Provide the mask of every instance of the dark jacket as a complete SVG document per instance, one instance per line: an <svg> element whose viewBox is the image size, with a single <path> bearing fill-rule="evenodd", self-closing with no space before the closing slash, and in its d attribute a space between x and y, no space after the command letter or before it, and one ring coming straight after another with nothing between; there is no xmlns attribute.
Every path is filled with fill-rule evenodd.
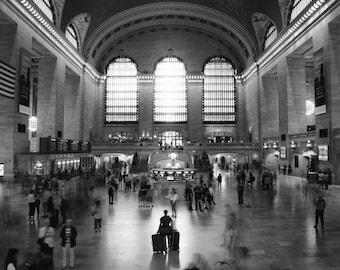
<svg viewBox="0 0 340 270"><path fill-rule="evenodd" d="M71 226L70 229L71 227L71 241L70 243L71 247L77 246L76 245L76 243L77 231L75 227ZM66 237L65 232L66 226L64 226L61 231L60 234L60 238L61 236L62 241L61 245L64 247L66 243Z"/></svg>

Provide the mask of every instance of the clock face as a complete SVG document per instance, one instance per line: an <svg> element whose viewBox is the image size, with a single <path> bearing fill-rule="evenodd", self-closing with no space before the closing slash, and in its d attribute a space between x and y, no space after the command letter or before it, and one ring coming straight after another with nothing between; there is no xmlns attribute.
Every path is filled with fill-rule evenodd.
<svg viewBox="0 0 340 270"><path fill-rule="evenodd" d="M171 153L170 156L171 159L176 159L177 155L176 153Z"/></svg>

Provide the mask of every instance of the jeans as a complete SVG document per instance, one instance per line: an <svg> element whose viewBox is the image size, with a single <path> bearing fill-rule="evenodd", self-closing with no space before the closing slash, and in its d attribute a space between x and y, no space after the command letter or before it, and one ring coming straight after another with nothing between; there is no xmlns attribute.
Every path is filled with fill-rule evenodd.
<svg viewBox="0 0 340 270"><path fill-rule="evenodd" d="M64 247L61 249L63 249L62 258L62 263L63 267L66 267L67 255L68 251L70 255L70 266L73 267L74 265L74 247L72 247L71 248L70 243L66 243Z"/></svg>

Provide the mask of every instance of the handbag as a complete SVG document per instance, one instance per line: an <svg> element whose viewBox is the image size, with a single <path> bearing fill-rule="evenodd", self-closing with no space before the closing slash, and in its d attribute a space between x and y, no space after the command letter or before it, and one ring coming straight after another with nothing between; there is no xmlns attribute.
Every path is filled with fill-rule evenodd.
<svg viewBox="0 0 340 270"><path fill-rule="evenodd" d="M46 228L45 231L45 236L43 237L39 237L37 241L37 244L41 246L43 245L48 232L49 228Z"/></svg>

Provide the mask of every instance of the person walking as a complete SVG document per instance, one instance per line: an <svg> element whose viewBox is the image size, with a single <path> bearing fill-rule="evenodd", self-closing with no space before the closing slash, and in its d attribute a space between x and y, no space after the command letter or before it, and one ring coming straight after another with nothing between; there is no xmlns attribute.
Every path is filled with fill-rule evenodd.
<svg viewBox="0 0 340 270"><path fill-rule="evenodd" d="M172 189L169 195L170 202L172 213L172 217L176 218L177 214L176 209L176 203L178 199L178 195L175 188L172 188Z"/></svg>
<svg viewBox="0 0 340 270"><path fill-rule="evenodd" d="M157 233L159 233L165 237L167 238L167 248L170 249L171 245L171 239L173 231L173 222L171 218L166 214L168 214L168 210L165 209L164 212L164 216L160 218L160 224Z"/></svg>
<svg viewBox="0 0 340 270"><path fill-rule="evenodd" d="M39 233L38 235L40 243L40 250L44 250L45 253L51 256L52 259L53 257L53 251L55 246L54 235L55 237L55 232L54 228L50 226L49 220L46 220L45 222L45 226L44 226L39 229ZM43 244L46 244L43 249Z"/></svg>
<svg viewBox="0 0 340 270"><path fill-rule="evenodd" d="M191 186L188 180L186 180L185 187L185 201L189 201L189 195L191 188Z"/></svg>
<svg viewBox="0 0 340 270"><path fill-rule="evenodd" d="M96 200L95 205L94 204L92 214L94 218L94 232L99 232L101 231L102 215L102 211L101 202L98 198L98 200Z"/></svg>
<svg viewBox="0 0 340 270"><path fill-rule="evenodd" d="M324 229L324 210L326 207L326 203L322 195L319 195L318 200L316 202L315 220L315 224L314 228L317 230L318 222L319 218L321 222L321 228Z"/></svg>
<svg viewBox="0 0 340 270"><path fill-rule="evenodd" d="M17 261L18 249L14 248L10 248L7 253L6 259L5 262L5 270L16 270L17 268Z"/></svg>
<svg viewBox="0 0 340 270"><path fill-rule="evenodd" d="M34 191L32 190L30 190L30 192L28 196L29 212L29 218L30 220L34 219L35 209L35 200Z"/></svg>
<svg viewBox="0 0 340 270"><path fill-rule="evenodd" d="M244 185L243 186L242 182L239 182L237 186L238 198L239 203L240 205L243 204L243 199Z"/></svg>
<svg viewBox="0 0 340 270"><path fill-rule="evenodd" d="M54 205L53 198L54 197L50 196L47 201L47 212L50 219L52 219L54 209L55 209Z"/></svg>
<svg viewBox="0 0 340 270"><path fill-rule="evenodd" d="M70 255L70 268L73 269L75 260L74 255L74 251L76 244L77 232L76 228L72 225L72 220L67 218L66 223L66 224L62 229L60 233L60 237L62 241L61 244L63 250L62 255L62 269L66 269L67 263L67 253L71 254Z"/></svg>
<svg viewBox="0 0 340 270"><path fill-rule="evenodd" d="M112 185L111 183L108 189L109 203L110 204L114 204L113 199L114 201L114 189Z"/></svg>
<svg viewBox="0 0 340 270"><path fill-rule="evenodd" d="M41 201L40 200L40 196L41 195L37 194L35 196L35 210L37 214L37 218L39 218L40 210L40 205Z"/></svg>
<svg viewBox="0 0 340 270"><path fill-rule="evenodd" d="M199 211L203 211L202 210L201 202L203 194L203 189L200 185L196 185L194 188L195 200L195 209L197 212L199 208Z"/></svg>
<svg viewBox="0 0 340 270"><path fill-rule="evenodd" d="M219 175L217 177L218 187L221 187L222 179L221 173L219 173Z"/></svg>
<svg viewBox="0 0 340 270"><path fill-rule="evenodd" d="M69 207L68 202L64 197L59 197L61 198L60 207L59 207L62 218L62 224L65 224L66 223L67 215L66 217L66 212L68 208Z"/></svg>

